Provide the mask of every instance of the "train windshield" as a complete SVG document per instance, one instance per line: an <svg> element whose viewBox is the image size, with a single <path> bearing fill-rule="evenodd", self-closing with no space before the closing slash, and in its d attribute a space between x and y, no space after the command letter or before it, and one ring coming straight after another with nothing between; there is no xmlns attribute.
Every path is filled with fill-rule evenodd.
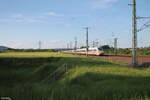
<svg viewBox="0 0 150 100"><path fill-rule="evenodd" d="M102 48L98 48L98 50L103 51L103 49Z"/></svg>

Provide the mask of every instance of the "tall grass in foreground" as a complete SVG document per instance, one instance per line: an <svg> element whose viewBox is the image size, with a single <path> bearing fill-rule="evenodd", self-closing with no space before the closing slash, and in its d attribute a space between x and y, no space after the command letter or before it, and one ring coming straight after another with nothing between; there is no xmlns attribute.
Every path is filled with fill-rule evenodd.
<svg viewBox="0 0 150 100"><path fill-rule="evenodd" d="M79 56L63 54L59 53L40 52L28 53L18 53L12 52L14 53L4 53L0 54L0 80L2 80L0 83L0 96L8 96L12 98L12 100L149 100L150 96L150 68L144 69L143 70L127 68L125 64L119 62L111 61L105 61L101 59L97 59L89 57L89 58ZM68 73L66 74L59 80L52 82L41 83L41 80L51 73L59 67L65 63L67 63L69 68Z"/></svg>

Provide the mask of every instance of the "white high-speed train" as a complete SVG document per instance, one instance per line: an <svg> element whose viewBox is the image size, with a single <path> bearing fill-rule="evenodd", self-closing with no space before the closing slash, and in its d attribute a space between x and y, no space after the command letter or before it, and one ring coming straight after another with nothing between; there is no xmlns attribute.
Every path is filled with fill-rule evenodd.
<svg viewBox="0 0 150 100"><path fill-rule="evenodd" d="M88 48L88 55L95 55L99 56L104 54L104 53L103 49L96 47L92 48ZM86 48L81 48L83 49L72 50L66 51L62 51L65 53L69 53L80 54L84 54L82 55L86 54Z"/></svg>

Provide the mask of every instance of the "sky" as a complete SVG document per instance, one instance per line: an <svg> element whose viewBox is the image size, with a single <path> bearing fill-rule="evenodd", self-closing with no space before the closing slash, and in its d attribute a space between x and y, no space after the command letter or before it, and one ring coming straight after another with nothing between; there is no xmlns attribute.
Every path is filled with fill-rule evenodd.
<svg viewBox="0 0 150 100"><path fill-rule="evenodd" d="M96 40L99 41L99 44L102 45L108 44L113 46L113 39L118 37L118 48L130 48L132 44L132 7L128 5L133 0L0 0L0 45L16 48L22 49L23 48L27 49L32 48L38 48L38 42L41 41L42 43L42 48L63 48L67 47L67 43L72 43L72 47L74 44L74 38L77 37L78 42L78 46L85 45L85 36L86 34L85 27L89 27L89 44ZM137 16L150 16L150 11L149 13L150 5L150 0L137 0ZM138 33L138 47L150 46L150 28L148 28ZM150 19L143 20L138 20L138 29L146 22Z"/></svg>

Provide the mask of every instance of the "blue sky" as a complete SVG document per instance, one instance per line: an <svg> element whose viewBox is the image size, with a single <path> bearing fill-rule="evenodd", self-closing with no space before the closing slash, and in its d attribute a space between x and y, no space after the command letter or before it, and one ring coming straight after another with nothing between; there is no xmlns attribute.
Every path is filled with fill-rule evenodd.
<svg viewBox="0 0 150 100"><path fill-rule="evenodd" d="M90 42L97 39L101 45L108 44L113 45L113 38L118 37L118 47L131 47L131 41L132 37L131 30L132 12L132 8L128 5L133 0L0 0L0 45L3 45L15 48L38 48L38 41L42 41L42 48L58 48L65 47L70 41L74 42L74 37L78 37L78 45L85 45L85 31L84 27L90 27L89 32L89 38ZM150 16L150 11L149 13L150 5L150 0L137 0L137 16ZM138 47L145 46L150 46L150 28L148 28L143 31L138 33ZM148 20L138 20L138 27Z"/></svg>

